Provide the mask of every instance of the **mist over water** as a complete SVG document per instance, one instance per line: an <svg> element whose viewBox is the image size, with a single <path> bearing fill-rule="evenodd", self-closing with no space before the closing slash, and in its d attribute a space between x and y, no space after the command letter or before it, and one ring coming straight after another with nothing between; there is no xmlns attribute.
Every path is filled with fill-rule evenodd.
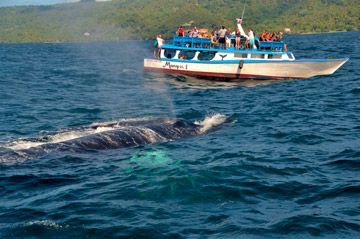
<svg viewBox="0 0 360 239"><path fill-rule="evenodd" d="M106 132L108 123L124 120L159 118L183 119L190 122L196 122L203 127L211 126L218 114L229 116L230 121L199 135L161 143L125 148L83 152L51 152L19 162L0 164L0 238L320 238L358 238L360 233L359 183L360 135L359 31L346 33L288 36L288 46L297 58L346 57L352 58L335 75L310 79L280 81L212 82L180 76L152 75L143 72L143 57L152 55L152 42L130 41L118 43L70 44L0 44L0 153L32 146L25 143L43 143L50 139L59 142L82 136L83 130L96 126L86 133Z"/></svg>

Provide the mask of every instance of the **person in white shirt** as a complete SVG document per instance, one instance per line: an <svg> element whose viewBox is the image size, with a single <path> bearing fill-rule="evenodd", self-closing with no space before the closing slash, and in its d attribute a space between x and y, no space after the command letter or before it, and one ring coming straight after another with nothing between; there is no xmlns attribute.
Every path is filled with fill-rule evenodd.
<svg viewBox="0 0 360 239"><path fill-rule="evenodd" d="M166 40L162 39L162 35L160 35L162 34L158 35L156 39L158 44L157 47L158 45L158 57L160 57L162 45L163 45L165 41Z"/></svg>
<svg viewBox="0 0 360 239"><path fill-rule="evenodd" d="M194 38L198 37L199 32L198 31L196 27L194 27L192 31L192 37L196 37Z"/></svg>
<svg viewBox="0 0 360 239"><path fill-rule="evenodd" d="M248 36L249 44L251 49L254 49L252 48L256 49L255 43L255 39L254 34L252 29L249 29Z"/></svg>
<svg viewBox="0 0 360 239"><path fill-rule="evenodd" d="M226 48L226 40L227 28L226 30L225 26L222 26L218 33L219 35L219 41L220 47Z"/></svg>

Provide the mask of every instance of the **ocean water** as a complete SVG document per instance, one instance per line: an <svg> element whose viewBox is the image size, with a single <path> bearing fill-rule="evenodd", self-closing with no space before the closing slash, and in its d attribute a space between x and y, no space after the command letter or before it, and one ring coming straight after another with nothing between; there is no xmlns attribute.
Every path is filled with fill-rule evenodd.
<svg viewBox="0 0 360 239"><path fill-rule="evenodd" d="M292 50L297 58L350 57L350 61L333 75L313 78L278 81L212 82L197 79L164 75L150 75L143 72L143 57L152 55L152 42L132 41L117 43L71 44L0 44L0 167L0 238L360 238L360 48L360 32L288 36L288 48ZM59 143L84 136L83 130L95 125L102 126L87 134L105 131L111 122L129 122L159 118L180 119L209 126L203 134L123 148L106 150L64 151L60 150L48 151L18 160L6 156L9 152L51 142ZM210 126L218 115L226 117L226 122L214 127Z"/></svg>

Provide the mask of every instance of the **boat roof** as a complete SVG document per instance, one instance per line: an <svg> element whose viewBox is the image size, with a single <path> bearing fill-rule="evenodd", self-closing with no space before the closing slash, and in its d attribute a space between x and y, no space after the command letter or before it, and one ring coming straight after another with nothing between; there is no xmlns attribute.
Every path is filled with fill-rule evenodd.
<svg viewBox="0 0 360 239"><path fill-rule="evenodd" d="M273 41L269 42L259 41L259 49L237 49L234 47L221 48L217 45L213 45L210 38L201 38L189 37L185 36L185 37L174 36L171 44L163 44L162 48L167 49L181 50L192 51L205 51L228 52L238 53L273 54L281 54L285 53L284 47L284 41L278 42ZM285 52L290 53L292 52Z"/></svg>

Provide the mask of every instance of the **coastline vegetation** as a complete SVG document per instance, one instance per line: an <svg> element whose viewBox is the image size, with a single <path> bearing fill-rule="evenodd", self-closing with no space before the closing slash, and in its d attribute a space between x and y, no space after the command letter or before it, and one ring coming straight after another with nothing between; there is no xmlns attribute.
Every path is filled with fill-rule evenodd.
<svg viewBox="0 0 360 239"><path fill-rule="evenodd" d="M29 6L7 7L0 8L0 42L75 42L98 41L114 41L134 39L152 39L155 35L160 33L168 37L172 36L180 25L184 25L188 29L194 26L213 29L223 25L234 30L236 18L241 16L245 1L233 0L115 0L109 2L96 2L92 0L83 0L82 2L44 6ZM291 29L291 33L308 33L359 30L360 22L360 9L358 0L247 0L243 26L247 29L251 26L258 34L264 30L273 31L283 31L285 27Z"/></svg>

